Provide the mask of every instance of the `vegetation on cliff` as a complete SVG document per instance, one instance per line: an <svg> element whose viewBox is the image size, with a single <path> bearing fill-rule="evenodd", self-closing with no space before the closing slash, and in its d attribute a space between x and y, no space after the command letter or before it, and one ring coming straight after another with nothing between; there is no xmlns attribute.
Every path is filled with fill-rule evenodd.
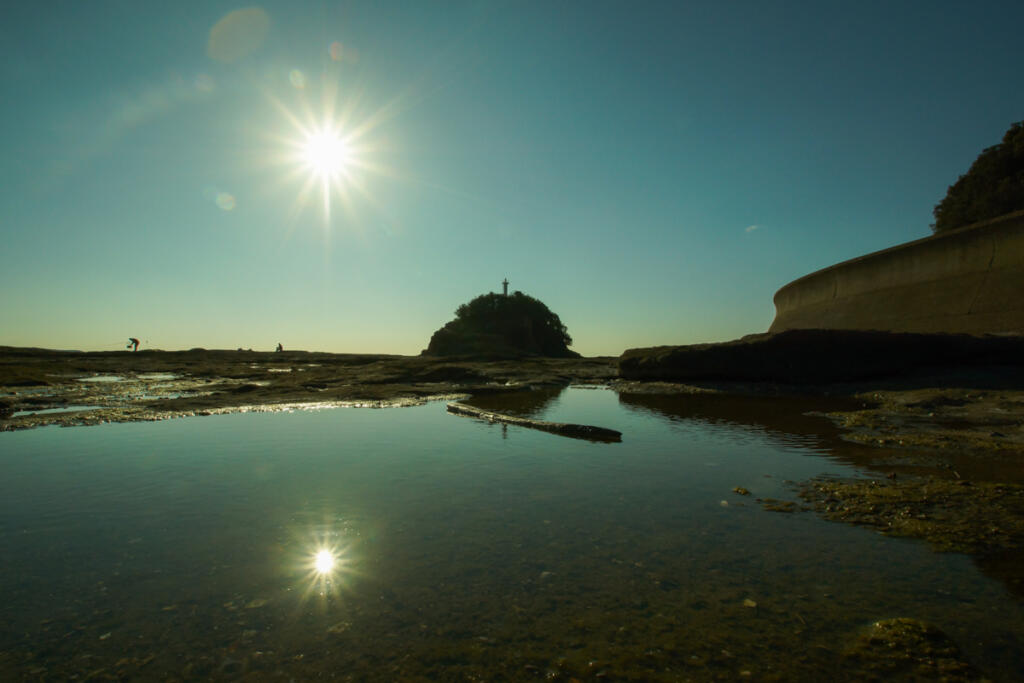
<svg viewBox="0 0 1024 683"><path fill-rule="evenodd" d="M572 340L560 318L539 300L517 291L510 295L492 293L479 296L469 302L458 307L455 318L433 334L424 355L453 356L515 357L520 356L575 357L580 355L568 349Z"/></svg>
<svg viewBox="0 0 1024 683"><path fill-rule="evenodd" d="M974 162L966 174L961 176L954 185L950 186L946 196L934 209L935 223L931 224L934 232L939 233L959 228L973 223L998 217L1011 212L1024 209L1024 121L1013 124L1006 133L1001 143L985 149Z"/></svg>

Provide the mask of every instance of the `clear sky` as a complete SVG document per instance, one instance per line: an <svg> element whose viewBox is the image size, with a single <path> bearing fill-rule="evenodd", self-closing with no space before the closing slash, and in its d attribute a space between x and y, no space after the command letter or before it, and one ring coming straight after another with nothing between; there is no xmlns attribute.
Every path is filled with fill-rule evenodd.
<svg viewBox="0 0 1024 683"><path fill-rule="evenodd" d="M583 355L617 355L628 347L726 340L767 329L774 315L773 294L781 285L824 266L930 234L931 209L983 148L997 143L1012 122L1024 119L1024 2L946 1L468 2L270 2L256 7L223 2L96 2L11 3L0 27L0 344L88 350L118 350L134 335L148 348L284 348L350 352L418 353L459 304L509 282L559 314Z"/></svg>

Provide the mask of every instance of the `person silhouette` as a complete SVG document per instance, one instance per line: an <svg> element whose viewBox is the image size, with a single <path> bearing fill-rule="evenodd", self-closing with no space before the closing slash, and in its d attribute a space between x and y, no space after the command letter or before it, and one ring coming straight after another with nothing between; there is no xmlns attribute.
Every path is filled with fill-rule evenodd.
<svg viewBox="0 0 1024 683"><path fill-rule="evenodd" d="M126 348L133 347L133 351L137 351L140 343L138 339L133 337L129 337L129 342Z"/></svg>
<svg viewBox="0 0 1024 683"><path fill-rule="evenodd" d="M276 348L275 351L278 352L283 352L283 347L281 343L278 343Z"/></svg>

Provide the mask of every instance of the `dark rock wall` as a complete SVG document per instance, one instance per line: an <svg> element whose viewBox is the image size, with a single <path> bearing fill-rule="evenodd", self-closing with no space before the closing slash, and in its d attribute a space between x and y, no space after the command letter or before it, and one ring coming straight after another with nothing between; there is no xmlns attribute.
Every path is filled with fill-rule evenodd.
<svg viewBox="0 0 1024 683"><path fill-rule="evenodd" d="M793 330L774 335L758 335L731 342L672 347L658 347L627 350L619 359L619 375L624 379L674 381L710 380L763 381L797 384L815 384L895 375L924 367L1001 366L1024 366L1024 337L981 337L966 335L937 335L838 330Z"/></svg>

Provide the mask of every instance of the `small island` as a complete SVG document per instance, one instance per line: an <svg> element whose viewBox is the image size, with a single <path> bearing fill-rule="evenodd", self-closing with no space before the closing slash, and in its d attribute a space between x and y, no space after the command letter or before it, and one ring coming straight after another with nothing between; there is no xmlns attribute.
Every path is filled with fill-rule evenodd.
<svg viewBox="0 0 1024 683"><path fill-rule="evenodd" d="M483 359L503 359L533 356L553 358L578 358L579 354L569 349L572 339L560 318L538 299L517 291L509 295L507 291L508 279L503 282L504 290L502 294L492 293L482 295L458 307L455 318L434 333L423 356L459 356Z"/></svg>

